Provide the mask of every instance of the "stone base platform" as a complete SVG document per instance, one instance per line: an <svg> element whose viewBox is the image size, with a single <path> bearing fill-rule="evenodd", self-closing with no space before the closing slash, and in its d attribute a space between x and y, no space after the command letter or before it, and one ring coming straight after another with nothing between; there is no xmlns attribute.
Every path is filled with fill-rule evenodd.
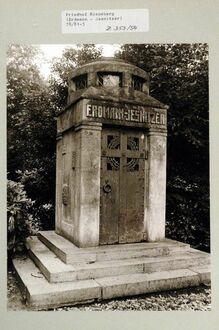
<svg viewBox="0 0 219 330"><path fill-rule="evenodd" d="M189 245L167 239L159 242L150 243L121 244L88 248L79 248L61 236L52 231L39 232L38 237L31 237L27 239L26 245L29 253L29 257L23 258L17 258L13 260L14 267L18 276L22 292L31 308L36 309L52 308L60 306L77 304L113 298L188 287L210 282L210 254L193 249Z"/></svg>

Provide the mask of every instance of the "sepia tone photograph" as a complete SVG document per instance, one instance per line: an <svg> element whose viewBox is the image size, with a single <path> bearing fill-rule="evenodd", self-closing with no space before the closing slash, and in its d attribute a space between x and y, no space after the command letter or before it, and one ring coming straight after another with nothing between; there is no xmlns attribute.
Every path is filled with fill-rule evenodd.
<svg viewBox="0 0 219 330"><path fill-rule="evenodd" d="M209 181L209 115L208 74L208 45L204 43L176 44L69 44L39 45L9 44L7 51L7 237L8 267L8 310L70 311L74 310L89 311L211 311Z"/></svg>

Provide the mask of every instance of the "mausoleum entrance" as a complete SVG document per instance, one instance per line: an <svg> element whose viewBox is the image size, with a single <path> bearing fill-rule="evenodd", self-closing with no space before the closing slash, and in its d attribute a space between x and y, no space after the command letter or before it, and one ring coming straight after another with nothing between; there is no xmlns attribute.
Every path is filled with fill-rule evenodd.
<svg viewBox="0 0 219 330"><path fill-rule="evenodd" d="M122 243L139 242L143 240L144 222L144 200L145 178L146 140L145 132L126 129L103 128L101 142L101 181L100 185L101 189L100 196L100 244L109 244Z"/></svg>

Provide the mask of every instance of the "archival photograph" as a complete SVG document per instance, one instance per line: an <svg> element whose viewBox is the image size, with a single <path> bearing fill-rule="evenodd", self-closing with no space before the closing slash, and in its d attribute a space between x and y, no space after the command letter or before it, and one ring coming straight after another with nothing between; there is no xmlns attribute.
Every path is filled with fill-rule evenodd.
<svg viewBox="0 0 219 330"><path fill-rule="evenodd" d="M7 50L7 242L8 264L8 311L207 311L211 311L210 236L209 161L209 100L208 43L187 43L151 44L9 44Z"/></svg>

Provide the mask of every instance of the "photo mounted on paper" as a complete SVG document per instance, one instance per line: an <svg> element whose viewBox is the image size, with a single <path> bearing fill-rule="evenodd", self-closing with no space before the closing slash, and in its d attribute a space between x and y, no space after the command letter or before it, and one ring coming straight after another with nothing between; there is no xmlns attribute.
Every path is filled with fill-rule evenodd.
<svg viewBox="0 0 219 330"><path fill-rule="evenodd" d="M21 286L27 288L20 293L26 298L26 304L9 294L8 310L32 309L47 310L97 309L150 310L210 310L210 254L209 195L209 126L208 93L208 44L181 44L130 44L34 45L12 44L7 48L8 143L8 254ZM9 283L19 295L17 284L9 267ZM193 296L186 304L182 302L189 293ZM155 300L156 304L151 306L150 301ZM113 301L101 303L109 298Z"/></svg>

